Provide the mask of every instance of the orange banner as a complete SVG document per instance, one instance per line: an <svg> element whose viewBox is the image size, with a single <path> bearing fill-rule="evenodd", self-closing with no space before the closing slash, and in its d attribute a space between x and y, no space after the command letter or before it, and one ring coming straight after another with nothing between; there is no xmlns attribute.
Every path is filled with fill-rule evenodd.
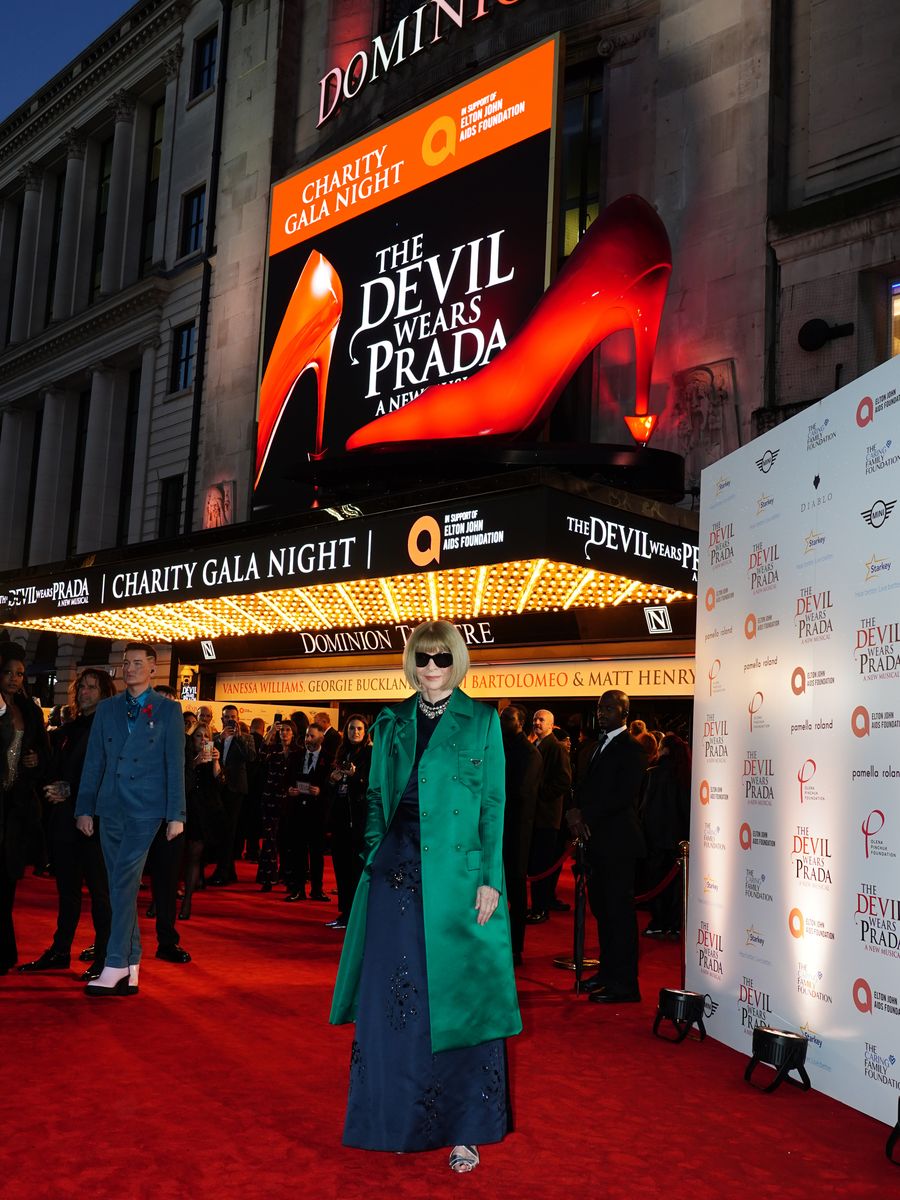
<svg viewBox="0 0 900 1200"><path fill-rule="evenodd" d="M276 184L272 192L269 254L274 255L337 225L551 128L554 90L548 83L553 81L556 67L556 40L549 40L509 63L470 82L451 93Z"/></svg>

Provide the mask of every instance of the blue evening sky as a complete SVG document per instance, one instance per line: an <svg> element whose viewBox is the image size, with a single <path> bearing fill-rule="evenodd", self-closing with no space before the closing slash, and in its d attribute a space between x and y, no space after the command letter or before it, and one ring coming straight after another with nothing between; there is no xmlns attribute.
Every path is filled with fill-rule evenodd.
<svg viewBox="0 0 900 1200"><path fill-rule="evenodd" d="M3 69L0 73L0 122L4 119L91 43L113 23L133 6L134 0L5 0L0 31L4 52Z"/></svg>

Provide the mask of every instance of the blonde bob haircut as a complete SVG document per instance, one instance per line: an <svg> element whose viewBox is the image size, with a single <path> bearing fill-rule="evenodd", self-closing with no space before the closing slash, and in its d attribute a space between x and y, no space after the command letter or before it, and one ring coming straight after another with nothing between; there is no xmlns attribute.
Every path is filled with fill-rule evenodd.
<svg viewBox="0 0 900 1200"><path fill-rule="evenodd" d="M417 652L435 653L442 652L450 652L453 658L450 680L451 689L457 687L466 675L470 662L468 650L463 638L455 626L445 621L434 621L421 623L413 630L404 648L403 661L403 669L406 680L415 691L421 690L416 672L415 657Z"/></svg>

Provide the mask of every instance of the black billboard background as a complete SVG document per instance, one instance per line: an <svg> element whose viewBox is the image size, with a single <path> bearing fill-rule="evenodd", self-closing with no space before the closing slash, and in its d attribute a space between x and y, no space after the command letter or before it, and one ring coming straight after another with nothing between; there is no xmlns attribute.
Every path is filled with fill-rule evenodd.
<svg viewBox="0 0 900 1200"><path fill-rule="evenodd" d="M378 251L422 234L422 260L438 255L441 272L447 272L454 249L501 230L499 261L501 275L516 269L511 281L480 291L481 315L475 323L487 340L498 319L508 342L544 292L546 277L546 238L551 139L549 130L406 195L318 234L270 259L263 338L263 371L299 276L312 250L318 250L334 266L343 286L344 308L335 341L326 401L323 444L328 457L344 454L344 443L353 432L376 417L379 398L387 405L393 391L393 369L385 371L378 382L386 385L379 397L366 399L369 375L368 344L393 336L394 320L388 319L376 329L357 335L354 346L355 366L349 355L350 341L362 321L363 285L383 273L396 280L398 268L379 272ZM316 379L310 370L300 380L278 427L254 501L257 511L296 511L304 502L296 481L310 478L309 456L315 445ZM423 312L433 317L441 310L449 317L452 304L468 305L469 257L464 248L443 304L437 298L427 267L415 273ZM446 364L453 363L453 335L450 329L435 336ZM421 371L432 337L413 342L415 374ZM480 280L487 276L489 243L481 245ZM425 384L401 386L401 391L414 391L442 380L432 372ZM373 290L381 309L381 287Z"/></svg>

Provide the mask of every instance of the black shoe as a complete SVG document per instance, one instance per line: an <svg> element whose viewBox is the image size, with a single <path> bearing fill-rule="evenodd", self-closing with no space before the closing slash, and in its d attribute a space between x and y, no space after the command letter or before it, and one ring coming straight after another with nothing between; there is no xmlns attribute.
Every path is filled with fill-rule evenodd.
<svg viewBox="0 0 900 1200"><path fill-rule="evenodd" d="M642 936L650 938L660 938L664 936L664 930L660 927L653 927L649 926L644 929Z"/></svg>
<svg viewBox="0 0 900 1200"><path fill-rule="evenodd" d="M549 920L550 916L549 911L538 911L530 910L526 915L525 919L528 924L538 924L543 923Z"/></svg>
<svg viewBox="0 0 900 1200"><path fill-rule="evenodd" d="M551 901L549 907L551 912L567 912L571 910L571 906L568 902L562 901L554 897Z"/></svg>
<svg viewBox="0 0 900 1200"><path fill-rule="evenodd" d="M78 978L83 982L88 983L97 979L102 972L104 963L92 963Z"/></svg>
<svg viewBox="0 0 900 1200"><path fill-rule="evenodd" d="M582 979L580 986L581 993L590 993L595 992L601 989L605 986L597 974Z"/></svg>
<svg viewBox="0 0 900 1200"><path fill-rule="evenodd" d="M272 891L273 887L272 883L263 883L260 888L260 891L264 893L268 893Z"/></svg>
<svg viewBox="0 0 900 1200"><path fill-rule="evenodd" d="M176 944L175 946L158 946L155 957L172 963L189 963L191 960L191 955L185 950Z"/></svg>
<svg viewBox="0 0 900 1200"><path fill-rule="evenodd" d="M294 902L306 900L305 892L291 892L283 898L287 902Z"/></svg>
<svg viewBox="0 0 900 1200"><path fill-rule="evenodd" d="M84 962L93 962L95 958L95 945L91 945L82 950L79 956L79 961Z"/></svg>
<svg viewBox="0 0 900 1200"><path fill-rule="evenodd" d="M182 905L180 912L179 910L178 919L181 920L187 920L191 918L191 907Z"/></svg>
<svg viewBox="0 0 900 1200"><path fill-rule="evenodd" d="M204 880L207 886L226 886L229 881L223 876L219 874L214 874Z"/></svg>
<svg viewBox="0 0 900 1200"><path fill-rule="evenodd" d="M70 965L70 954L59 952L50 948L44 952L37 959L19 966L18 971L24 973L38 972L49 970L67 969Z"/></svg>
<svg viewBox="0 0 900 1200"><path fill-rule="evenodd" d="M152 903L146 908L146 917L152 919L156 917L157 913L156 905Z"/></svg>
<svg viewBox="0 0 900 1200"><path fill-rule="evenodd" d="M626 991L615 989L601 988L592 992L589 996L589 1002L604 1004L614 1004L637 1003L641 1002L641 996L638 990Z"/></svg>
<svg viewBox="0 0 900 1200"><path fill-rule="evenodd" d="M325 923L326 928L338 930L345 930L347 927L347 923L346 919L342 917L338 917L337 919Z"/></svg>
<svg viewBox="0 0 900 1200"><path fill-rule="evenodd" d="M309 899L316 902L330 902L331 897L320 891L318 892L311 892Z"/></svg>

